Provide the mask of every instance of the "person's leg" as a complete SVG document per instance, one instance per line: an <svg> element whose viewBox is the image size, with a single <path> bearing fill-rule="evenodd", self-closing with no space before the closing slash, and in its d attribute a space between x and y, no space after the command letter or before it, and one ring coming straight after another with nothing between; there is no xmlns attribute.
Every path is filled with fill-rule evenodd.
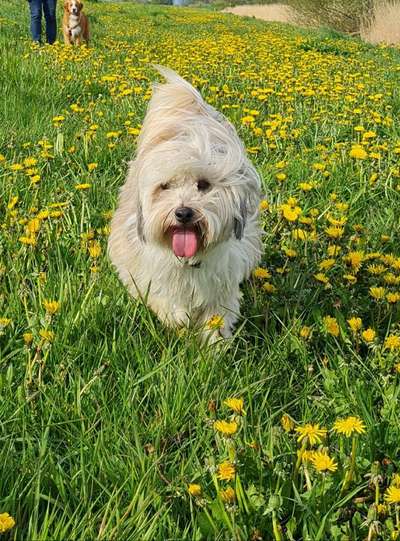
<svg viewBox="0 0 400 541"><path fill-rule="evenodd" d="M31 17L31 24L30 26L32 38L34 42L40 43L41 39L41 29L42 7L42 0L29 0L30 13Z"/></svg>
<svg viewBox="0 0 400 541"><path fill-rule="evenodd" d="M43 0L43 9L45 17L46 23L46 33L47 43L52 44L56 39L57 30L56 23L56 0Z"/></svg>

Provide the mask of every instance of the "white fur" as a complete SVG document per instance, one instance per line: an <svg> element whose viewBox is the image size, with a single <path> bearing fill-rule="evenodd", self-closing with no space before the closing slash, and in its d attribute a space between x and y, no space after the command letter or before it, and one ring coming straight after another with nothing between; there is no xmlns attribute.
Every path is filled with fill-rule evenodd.
<svg viewBox="0 0 400 541"><path fill-rule="evenodd" d="M250 273L259 260L261 252L261 233L258 222L258 208L260 196L260 182L258 174L246 156L245 149L234 128L225 117L203 101L199 93L188 83L170 69L158 68L168 82L156 87L147 112L139 139L136 157L131 163L125 185L121 189L118 207L112 222L109 243L109 253L122 281L134 297L141 296L162 321L174 328L194 323L206 330L206 322L215 314L224 316L224 326L220 332L223 337L229 337L239 314L240 284ZM167 231L176 224L174 210L182 205L194 209L202 234L202 248L191 260L174 256ZM198 179L206 179L213 186L206 192L200 192L197 187ZM169 189L160 189L161 184L168 184Z"/></svg>
<svg viewBox="0 0 400 541"><path fill-rule="evenodd" d="M75 40L81 33L81 26L77 23L79 23L79 17L75 15L70 14L69 19L69 26L71 34L72 39Z"/></svg>

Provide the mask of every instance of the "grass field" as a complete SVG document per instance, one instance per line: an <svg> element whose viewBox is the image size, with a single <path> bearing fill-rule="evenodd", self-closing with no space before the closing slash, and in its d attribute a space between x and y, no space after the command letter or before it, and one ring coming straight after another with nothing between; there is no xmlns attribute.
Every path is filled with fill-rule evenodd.
<svg viewBox="0 0 400 541"><path fill-rule="evenodd" d="M0 513L10 513L16 524L2 538L25 540L309 540L386 540L399 538L400 466L399 380L400 376L400 94L400 51L371 45L327 33L313 33L205 11L87 2L93 37L91 48L35 47L29 43L27 3L8 0L0 12L0 224ZM236 125L263 179L262 221L265 231L263 263L244 287L243 317L230 347L199 347L191 333L166 331L144 306L129 299L107 260L106 247L110 221L156 75L150 63L169 65L187 78ZM0 514L0 532L9 528L12 519Z"/></svg>

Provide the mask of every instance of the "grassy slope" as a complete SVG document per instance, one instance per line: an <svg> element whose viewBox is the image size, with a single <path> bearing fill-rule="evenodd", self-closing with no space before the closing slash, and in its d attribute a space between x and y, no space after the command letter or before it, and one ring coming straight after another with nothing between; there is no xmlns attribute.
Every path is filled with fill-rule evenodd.
<svg viewBox="0 0 400 541"><path fill-rule="evenodd" d="M367 293L374 281L367 277L353 291L343 285L342 270L334 276L332 289L326 290L311 278L328 243L302 248L298 264L283 258L279 244L290 244L290 224L283 224L277 213L266 216L266 267L288 267L288 274L273 276L279 291L271 297L255 282L245 286L244 323L231 349L199 349L190 333L180 337L163 329L144 307L131 302L113 273L105 257L107 214L113 207L134 147L134 136L126 134L126 119L137 128L143 117L150 78L149 62L166 63L191 77L212 103L234 105L225 112L239 128L264 178L266 191L273 207L294 194L305 210L318 206L322 222L331 205L330 193L350 204L348 233L342 243L344 252L354 245L352 225L362 223L368 230L360 235L362 250L395 252L398 247L398 197L394 146L400 135L396 117L400 103L396 93L398 56L394 52L374 50L352 41L323 40L319 35L298 36L290 29L267 30L265 24L197 12L121 5L106 8L89 4L94 38L90 53L65 50L62 46L34 51L27 40L27 6L18 0L10 0L1 10L0 54L1 58L0 151L7 161L0 173L0 218L4 225L0 245L0 315L12 320L0 336L0 431L0 509L11 513L17 520L11 539L195 539L195 519L185 491L186 483L203 475L205 458L215 449L207 403L233 395L245 398L250 435L272 456L275 429L283 412L289 412L298 422L313 421L329 426L338 415L359 414L369 429L363 440L363 456L367 464L388 455L394 461L399 450L396 377L392 369L396 359L377 348L356 347L344 320L356 312L378 331L380 345L389 332L396 332L397 310L385 305L378 313ZM358 121L374 128L371 109L394 118L394 124L375 125L383 143L387 143L384 160L363 166L346 159L351 143L359 137L351 129ZM249 114L244 108L261 110L259 127L270 113L281 115L289 135L276 133L268 150L258 134L239 119ZM28 219L55 202L68 202L63 217L42 220L35 247L19 243ZM33 188L27 176L8 167L30 156L38 157L41 181ZM343 328L339 341L320 332L322 315L337 315ZM96 262L91 261L82 236L92 230L104 250ZM250 91L262 87L275 88L268 110ZM61 301L61 311L49 320L41 304L45 298ZM311 344L298 337L302 322L316 326ZM282 186L275 178L279 160L287 160L287 180ZM297 183L312 178L320 187L302 196ZM38 332L47 327L56 333L52 344L42 342ZM332 173L326 180L311 164L321 160ZM39 140L49 139L51 159L40 155ZM349 120L347 105L362 103L362 112ZM114 148L109 148L108 131L122 131ZM87 192L73 189L78 182L94 183ZM54 115L66 116L59 129L51 125ZM25 347L22 334L33 333L33 346ZM375 170L379 173L378 185L371 187L368 179ZM384 97L375 102L365 98L383 89ZM78 102L84 111L71 113L70 104ZM20 197L13 210L6 206L16 194ZM138 89L124 97L121 85ZM87 163L99 164L91 174L87 170ZM388 234L389 241L381 247L381 234ZM220 90L225 82L232 94ZM318 95L306 96L311 86ZM343 151L334 146L343 142Z"/></svg>

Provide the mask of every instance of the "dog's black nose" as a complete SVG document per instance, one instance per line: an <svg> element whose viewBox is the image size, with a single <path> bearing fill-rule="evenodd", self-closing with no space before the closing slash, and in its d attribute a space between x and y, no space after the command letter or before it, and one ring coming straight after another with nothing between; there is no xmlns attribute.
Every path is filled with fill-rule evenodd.
<svg viewBox="0 0 400 541"><path fill-rule="evenodd" d="M188 207L180 207L175 210L175 215L177 219L180 223L187 223L191 221L193 219L194 213L193 209L192 209Z"/></svg>

